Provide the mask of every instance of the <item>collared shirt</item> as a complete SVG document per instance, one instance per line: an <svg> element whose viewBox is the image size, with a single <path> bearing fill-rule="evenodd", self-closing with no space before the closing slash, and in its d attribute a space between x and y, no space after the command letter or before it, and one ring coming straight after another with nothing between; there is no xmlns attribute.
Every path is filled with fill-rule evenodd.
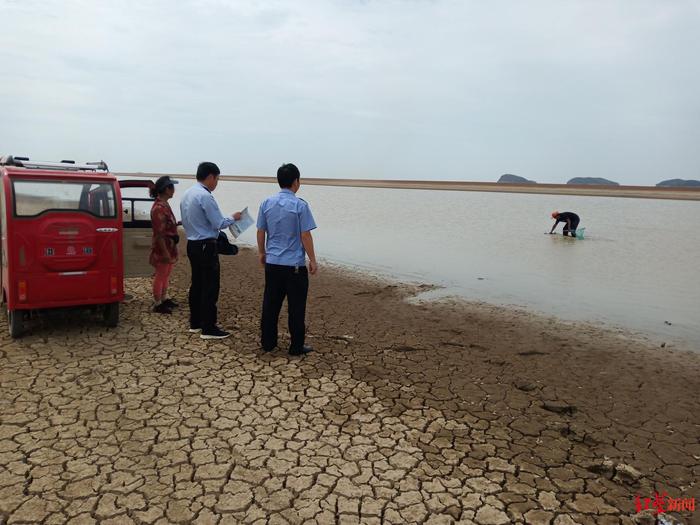
<svg viewBox="0 0 700 525"><path fill-rule="evenodd" d="M267 198L260 206L257 221L257 228L267 232L267 236L265 250L267 263L288 266L302 266L306 264L305 252L301 239L301 233L313 230L317 227L308 204L304 200L297 197L294 192L288 189L282 189L279 193Z"/></svg>
<svg viewBox="0 0 700 525"><path fill-rule="evenodd" d="M234 219L223 215L215 199L209 190L202 183L198 182L184 193L180 204L181 220L188 240L216 239L220 231L234 223Z"/></svg>

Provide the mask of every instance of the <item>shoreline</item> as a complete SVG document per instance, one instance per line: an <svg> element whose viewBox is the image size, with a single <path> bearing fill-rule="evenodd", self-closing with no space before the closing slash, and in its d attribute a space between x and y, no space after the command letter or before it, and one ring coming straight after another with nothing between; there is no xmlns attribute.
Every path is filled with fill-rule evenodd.
<svg viewBox="0 0 700 525"><path fill-rule="evenodd" d="M0 517L9 522L60 516L122 520L187 522L225 517L235 523L277 517L293 523L315 518L320 523L350 520L371 523L437 522L594 524L636 523L635 495L653 498L655 490L676 498L697 498L700 473L700 398L700 354L674 349L653 347L588 326L563 324L551 318L479 304L412 304L407 300L426 286L393 284L373 276L325 265L310 280L306 335L315 352L301 359L287 357L286 311L280 317L280 349L265 355L258 347L263 275L252 249L242 248L236 257L221 257L220 325L234 332L230 339L208 343L187 332L187 307L169 316L150 313L150 278L126 281L132 300L124 305L119 328L105 329L80 316L74 322L46 318L26 338L10 341L5 321L0 321L0 405L0 465L16 483L0 484ZM172 296L185 305L190 266L182 256L172 275ZM697 523L697 512L682 514L684 523Z"/></svg>
<svg viewBox="0 0 700 525"><path fill-rule="evenodd" d="M473 191L557 195L610 197L700 201L700 188L692 187L619 186L551 184L540 183L534 184L511 184L491 182L395 180L337 179L303 177L304 184L325 186L431 190L450 191ZM276 183L275 177L221 175L220 180L234 182ZM182 179L195 179L194 175L167 173L113 173L117 176L155 178L165 175Z"/></svg>
<svg viewBox="0 0 700 525"><path fill-rule="evenodd" d="M667 348L679 351L690 351L700 356L700 340L691 336L665 333L638 326L626 325L622 322L603 321L577 317L562 317L553 312L548 312L533 304L501 302L478 297L460 292L458 288L412 275L393 273L381 268L349 262L337 261L321 257L319 261L325 268L360 281L367 280L399 288L407 294L406 300L411 304L436 305L444 304L461 308L483 308L492 312L504 312L525 317L531 317L571 327L583 327L618 338L625 339L653 348ZM258 250L252 243L239 240L235 242L241 249Z"/></svg>

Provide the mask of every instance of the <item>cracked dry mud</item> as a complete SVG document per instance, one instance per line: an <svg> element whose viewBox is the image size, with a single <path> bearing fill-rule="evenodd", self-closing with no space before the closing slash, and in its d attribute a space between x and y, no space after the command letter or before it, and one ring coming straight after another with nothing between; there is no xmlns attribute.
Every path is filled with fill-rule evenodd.
<svg viewBox="0 0 700 525"><path fill-rule="evenodd" d="M257 345L262 276L249 249L222 261L221 324L235 333L228 341L204 342L186 331L186 307L167 317L149 312L148 279L128 282L134 300L124 305L120 327L104 329L87 314L63 314L41 320L23 340L10 340L4 320L0 324L0 523L261 523L346 523L609 524L654 523L650 515L635 515L634 496L666 491L671 497L698 497L700 470L700 357L695 353L655 348L585 326L565 326L555 321L482 305L410 305L403 300L409 290L325 267L311 282L308 316L309 340L317 352L303 358L289 358L283 349L263 355ZM172 287L176 299L184 304L188 270L185 258L177 266ZM699 523L700 510L675 516L681 523Z"/></svg>

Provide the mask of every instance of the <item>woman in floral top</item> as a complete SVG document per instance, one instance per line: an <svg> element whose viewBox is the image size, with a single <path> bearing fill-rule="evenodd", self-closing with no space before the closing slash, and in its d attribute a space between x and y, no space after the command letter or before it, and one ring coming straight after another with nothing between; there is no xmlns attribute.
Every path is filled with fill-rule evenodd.
<svg viewBox="0 0 700 525"><path fill-rule="evenodd" d="M162 176L157 180L154 187L151 191L151 196L156 199L150 212L153 231L152 246L149 261L155 268L153 284L154 306L153 311L159 313L170 314L178 304L167 297L169 277L178 257L177 243L179 239L177 229L177 222L168 201L173 197L175 190L173 185L179 182L166 176Z"/></svg>

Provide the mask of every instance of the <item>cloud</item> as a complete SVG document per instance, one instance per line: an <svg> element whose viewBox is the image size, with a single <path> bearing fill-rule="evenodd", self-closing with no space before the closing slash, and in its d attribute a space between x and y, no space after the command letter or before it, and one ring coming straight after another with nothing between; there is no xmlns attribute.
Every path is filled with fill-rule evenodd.
<svg viewBox="0 0 700 525"><path fill-rule="evenodd" d="M74 0L0 2L0 18L11 21L0 34L0 51L6 71L12 72L0 86L5 116L0 123L0 143L9 152L47 158L105 158L117 170L189 171L203 157L218 161L227 173L270 174L282 160L295 160L308 176L493 180L507 171L545 182L560 182L574 176L602 176L629 183L653 183L668 176L700 177L700 156L695 145L700 137L700 69L698 65L700 9L696 1L661 3L649 0L512 2L376 0L240 1L211 0L94 2Z"/></svg>

